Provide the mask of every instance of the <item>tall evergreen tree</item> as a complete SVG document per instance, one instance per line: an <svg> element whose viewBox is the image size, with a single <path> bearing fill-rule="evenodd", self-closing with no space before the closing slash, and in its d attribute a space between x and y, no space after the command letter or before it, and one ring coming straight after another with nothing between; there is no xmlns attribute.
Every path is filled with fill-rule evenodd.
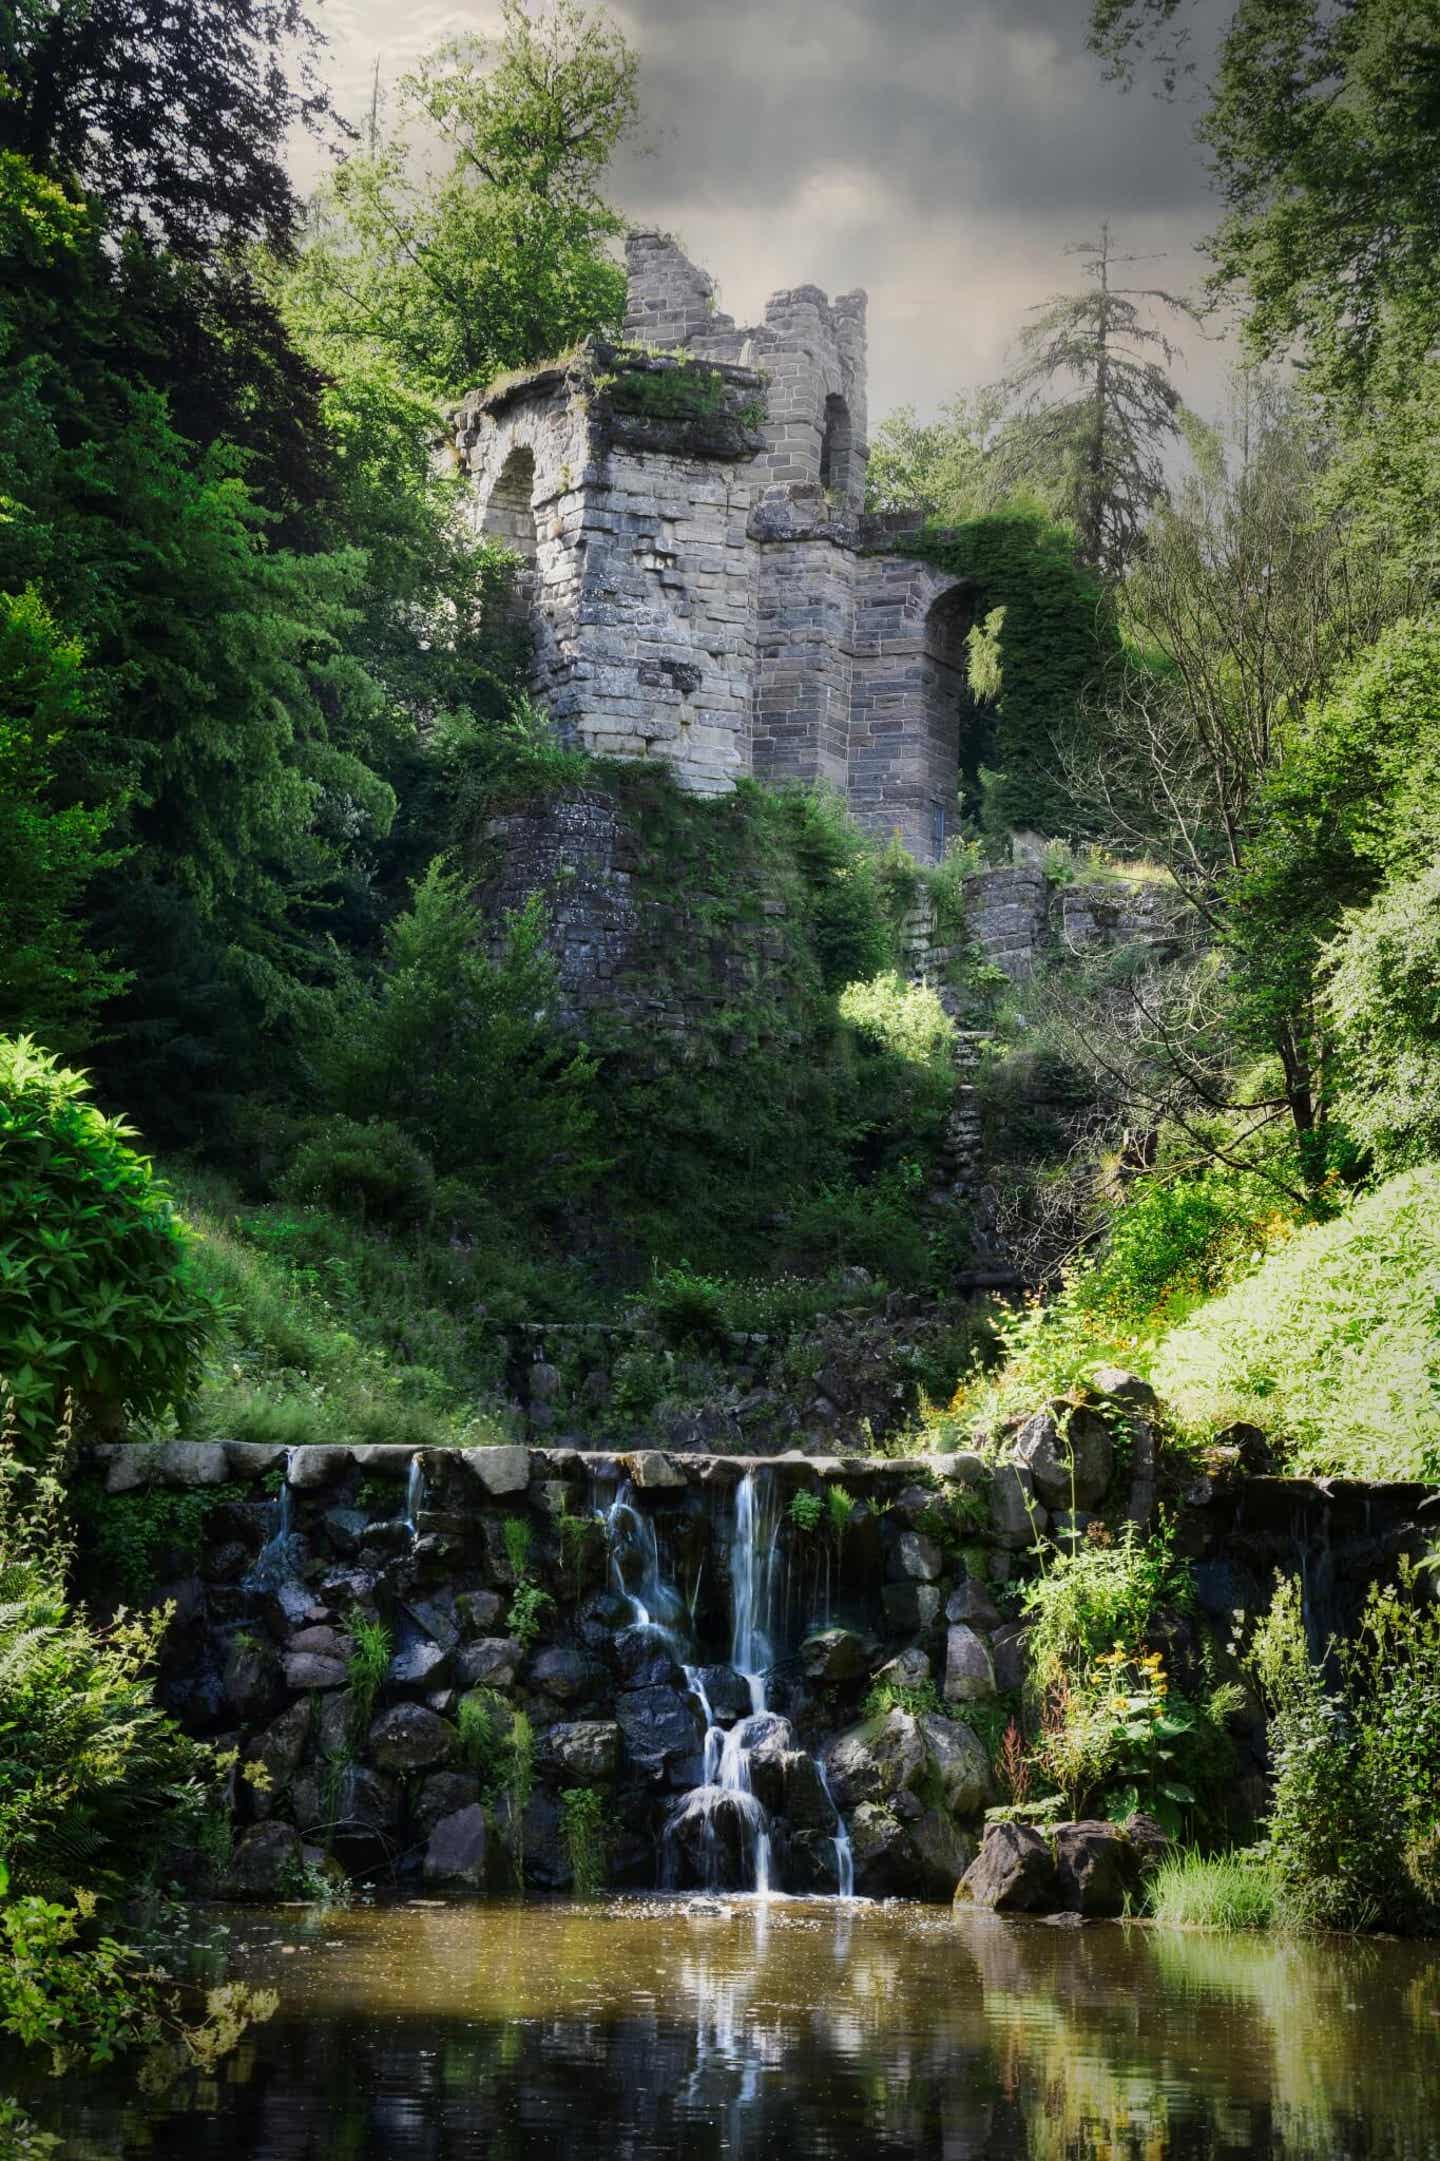
<svg viewBox="0 0 1440 2161"><path fill-rule="evenodd" d="M992 451L1003 480L1015 488L1036 487L1074 520L1082 560L1103 577L1117 581L1135 554L1147 515L1165 495L1164 447L1179 435L1182 400L1167 371L1177 355L1174 345L1146 316L1155 307L1194 317L1187 301L1164 290L1119 287L1112 276L1117 267L1139 258L1115 254L1108 222L1097 240L1080 243L1070 250L1083 260L1090 284L1080 293L1058 294L1041 304L1019 340L1020 358L1000 388L1017 407Z"/></svg>

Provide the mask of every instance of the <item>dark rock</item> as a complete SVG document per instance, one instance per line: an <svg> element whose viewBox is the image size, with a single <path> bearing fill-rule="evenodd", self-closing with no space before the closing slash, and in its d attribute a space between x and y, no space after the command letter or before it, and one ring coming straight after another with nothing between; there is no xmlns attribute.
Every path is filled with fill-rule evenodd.
<svg viewBox="0 0 1440 2161"><path fill-rule="evenodd" d="M960 1828L948 1813L930 1808L910 1827L909 1836L916 1863L916 1895L938 1899L953 1899L960 1880L976 1857L977 1843L973 1835Z"/></svg>
<svg viewBox="0 0 1440 2161"><path fill-rule="evenodd" d="M259 1803L284 1790L298 1770L312 1723L313 1699L304 1698L288 1708L261 1735L253 1748L253 1759L264 1764L270 1780L270 1795L256 1792L257 1814L269 1812L260 1808Z"/></svg>
<svg viewBox="0 0 1440 2161"><path fill-rule="evenodd" d="M577 1609L575 1621L576 1632L582 1644L591 1651L607 1651L615 1634L631 1623L631 1609L628 1602L613 1591L601 1590L587 1596Z"/></svg>
<svg viewBox="0 0 1440 2161"><path fill-rule="evenodd" d="M1057 1404L1029 1419L1012 1444L1015 1460L1030 1470L1040 1499L1051 1509L1093 1509L1103 1500L1113 1467L1113 1446L1108 1424L1100 1414L1083 1406Z"/></svg>
<svg viewBox="0 0 1440 2161"><path fill-rule="evenodd" d="M368 1752L381 1769L403 1772L430 1768L448 1760L456 1741L455 1730L433 1712L419 1704L401 1703L384 1710L374 1721L369 1731Z"/></svg>
<svg viewBox="0 0 1440 2161"><path fill-rule="evenodd" d="M1023 1688L1026 1671L1025 1644L1029 1632L1028 1625L1019 1621L1004 1623L994 1631L991 1640L991 1655L997 1691L1010 1694Z"/></svg>
<svg viewBox="0 0 1440 2161"><path fill-rule="evenodd" d="M1034 1480L1028 1467L1019 1463L1004 1463L997 1467L991 1484L990 1497L992 1529L998 1543L1014 1550L1024 1550L1036 1544L1047 1523L1046 1510L1035 1497Z"/></svg>
<svg viewBox="0 0 1440 2161"><path fill-rule="evenodd" d="M610 1649L611 1658L622 1687L627 1690L677 1686L681 1679L681 1669L668 1644L653 1626L633 1624L621 1630L613 1639Z"/></svg>
<svg viewBox="0 0 1440 2161"><path fill-rule="evenodd" d="M891 1810L877 1801L861 1802L849 1817L849 1832L857 1890L866 1895L905 1895L913 1886L917 1858L908 1826Z"/></svg>
<svg viewBox="0 0 1440 2161"><path fill-rule="evenodd" d="M502 1601L495 1592L488 1590L474 1590L459 1594L454 1601L454 1616L460 1637L490 1636L502 1610Z"/></svg>
<svg viewBox="0 0 1440 2161"><path fill-rule="evenodd" d="M947 1637L944 1694L947 1703L971 1703L989 1700L996 1693L996 1679L990 1651L979 1635L964 1622L950 1626Z"/></svg>
<svg viewBox="0 0 1440 2161"><path fill-rule="evenodd" d="M929 1584L938 1581L943 1569L943 1556L937 1543L925 1533L913 1529L903 1532L891 1547L887 1560L887 1572L893 1581L911 1581Z"/></svg>
<svg viewBox="0 0 1440 2161"><path fill-rule="evenodd" d="M488 1834L485 1811L478 1802L473 1802L438 1820L431 1831L422 1864L422 1877L427 1887L479 1894L486 1888Z"/></svg>
<svg viewBox="0 0 1440 2161"><path fill-rule="evenodd" d="M657 1770L668 1757L692 1753L697 1745L698 1721L693 1703L673 1687L653 1686L620 1692L616 1698L615 1710L629 1757L642 1766Z"/></svg>
<svg viewBox="0 0 1440 2161"><path fill-rule="evenodd" d="M400 1814L400 1794L393 1780L364 1765L350 1764L343 1768L335 1785L332 1807L333 1823L338 1836L353 1840L356 1834L373 1837L390 1830L398 1823Z"/></svg>
<svg viewBox="0 0 1440 2161"><path fill-rule="evenodd" d="M427 1834L440 1819L478 1802L480 1795L479 1778L473 1774L455 1771L440 1771L427 1776L421 1785L412 1809L412 1819L418 1829Z"/></svg>
<svg viewBox="0 0 1440 2161"><path fill-rule="evenodd" d="M322 1528L332 1549L343 1558L350 1558L358 1554L365 1535L369 1519L362 1509L338 1505L326 1511L322 1518Z"/></svg>
<svg viewBox="0 0 1440 2161"><path fill-rule="evenodd" d="M353 1638L329 1625L312 1623L290 1633L285 1649L287 1654L311 1654L346 1663L353 1652Z"/></svg>
<svg viewBox="0 0 1440 2161"><path fill-rule="evenodd" d="M589 1720L557 1724L546 1733L541 1744L541 1762L544 1767L568 1779L591 1783L612 1777L618 1765L620 1729L616 1722L609 1720Z"/></svg>
<svg viewBox="0 0 1440 2161"><path fill-rule="evenodd" d="M1139 1872L1143 1875L1151 1873L1172 1849L1173 1843L1169 1835L1154 1817L1144 1812L1137 1812L1128 1819L1123 1828L1131 1846Z"/></svg>
<svg viewBox="0 0 1440 2161"><path fill-rule="evenodd" d="M765 1712L751 1715L739 1722L734 1730L734 1740L747 1754L752 1788L770 1814L778 1815L784 1808L785 1759L795 1748L795 1737L789 1721L777 1713Z"/></svg>
<svg viewBox="0 0 1440 2161"><path fill-rule="evenodd" d="M926 1783L928 1789L937 1778L948 1810L961 1817L977 1815L993 1798L993 1783L988 1753L978 1734L965 1723L936 1714L924 1714L918 1722L928 1757Z"/></svg>
<svg viewBox="0 0 1440 2161"><path fill-rule="evenodd" d="M235 1900L273 1901L284 1896L302 1865L301 1842L293 1826L278 1820L256 1825L242 1836L232 1855L224 1880L222 1895Z"/></svg>
<svg viewBox="0 0 1440 2161"><path fill-rule="evenodd" d="M825 1772L837 1804L847 1815L862 1802L887 1802L902 1788L912 1786L924 1772L927 1758L926 1743L918 1719L898 1707L831 1740L825 1752Z"/></svg>
<svg viewBox="0 0 1440 2161"><path fill-rule="evenodd" d="M528 1802L521 1823L525 1874L530 1881L546 1889L563 1889L572 1882L572 1873L561 1814L555 1799L543 1789L537 1789Z"/></svg>
<svg viewBox="0 0 1440 2161"><path fill-rule="evenodd" d="M318 1748L323 1757L333 1758L343 1755L348 1748L353 1714L353 1700L349 1689L309 1699L313 1705L314 1727Z"/></svg>
<svg viewBox="0 0 1440 2161"><path fill-rule="evenodd" d="M576 1701L595 1694L604 1682L604 1670L596 1661L581 1651L569 1646L554 1646L540 1652L531 1662L528 1678L531 1685L560 1702Z"/></svg>
<svg viewBox="0 0 1440 2161"><path fill-rule="evenodd" d="M749 1889L754 1880L756 1842L764 1829L764 1809L754 1795L713 1787L700 1787L688 1794L665 1832L666 1859L678 1880L677 1888L699 1887L718 1890Z"/></svg>
<svg viewBox="0 0 1440 2161"><path fill-rule="evenodd" d="M348 1661L313 1652L299 1652L285 1657L283 1664L285 1686L292 1691L330 1690L345 1686L348 1679Z"/></svg>
<svg viewBox="0 0 1440 2161"><path fill-rule="evenodd" d="M402 1517L368 1523L365 1531L361 1557L366 1564L373 1567L378 1559L390 1556L410 1554L415 1542L415 1532L408 1520Z"/></svg>
<svg viewBox="0 0 1440 2161"><path fill-rule="evenodd" d="M271 1631L279 1638L311 1622L324 1622L328 1611L298 1575L291 1575L266 1586L263 1599L264 1618ZM297 1568L305 1552L304 1541L297 1537L290 1541L292 1561Z"/></svg>
<svg viewBox="0 0 1440 2161"><path fill-rule="evenodd" d="M836 1827L836 1812L814 1758L806 1751L791 1749L780 1756L781 1788L780 1812L786 1824L796 1831L811 1830L833 1837Z"/></svg>
<svg viewBox="0 0 1440 2161"><path fill-rule="evenodd" d="M966 1871L955 1894L958 1902L968 1902L996 1912L1036 1912L1050 1910L1057 1902L1057 1880L1054 1856L1047 1838L1033 1826L1012 1822L1004 1822L988 1826L979 1854Z"/></svg>
<svg viewBox="0 0 1440 2161"><path fill-rule="evenodd" d="M454 1668L459 1684L466 1688L483 1687L506 1689L513 1686L524 1657L522 1646L512 1638L486 1638L464 1645L454 1656Z"/></svg>
<svg viewBox="0 0 1440 2161"><path fill-rule="evenodd" d="M1146 1381L1122 1368L1106 1365L1096 1369L1091 1378L1091 1384L1097 1394L1124 1405L1142 1409L1153 1409L1157 1401L1154 1389Z"/></svg>
<svg viewBox="0 0 1440 2161"><path fill-rule="evenodd" d="M912 1691L922 1689L931 1680L932 1670L931 1659L924 1649L917 1645L907 1647L881 1667L875 1677L877 1685Z"/></svg>
<svg viewBox="0 0 1440 2161"><path fill-rule="evenodd" d="M237 1583L244 1576L250 1561L250 1552L245 1544L235 1540L209 1546L206 1551L203 1563L203 1573L206 1581L212 1584Z"/></svg>
<svg viewBox="0 0 1440 2161"><path fill-rule="evenodd" d="M932 1583L907 1581L887 1583L883 1588L882 1601L887 1620L895 1629L921 1631L929 1628L938 1620L942 1605L941 1591Z"/></svg>
<svg viewBox="0 0 1440 2161"><path fill-rule="evenodd" d="M951 1594L946 1604L945 1615L948 1623L965 1623L975 1628L988 1629L997 1626L1000 1621L1000 1614L984 1584L976 1579L967 1577Z"/></svg>
<svg viewBox="0 0 1440 2161"><path fill-rule="evenodd" d="M399 1647L391 1658L387 1672L387 1683L390 1687L423 1690L434 1689L442 1684L450 1654L440 1645L426 1637L416 1637Z"/></svg>
<svg viewBox="0 0 1440 2161"><path fill-rule="evenodd" d="M261 1725L283 1700L283 1681L279 1664L272 1649L252 1638L237 1636L234 1640L224 1669L223 1683L225 1697L244 1726Z"/></svg>
<svg viewBox="0 0 1440 2161"><path fill-rule="evenodd" d="M850 1681L861 1677L868 1668L868 1655L865 1640L854 1631L843 1627L830 1627L808 1636L801 1645L800 1656L803 1671L809 1680L822 1684Z"/></svg>
<svg viewBox="0 0 1440 2161"><path fill-rule="evenodd" d="M714 1723L727 1727L737 1719L750 1716L752 1707L749 1685L744 1678L730 1666L708 1666L697 1670L697 1678L704 1691Z"/></svg>
<svg viewBox="0 0 1440 2161"><path fill-rule="evenodd" d="M1138 1882L1137 1857L1127 1837L1115 1824L1101 1821L1077 1821L1057 1825L1051 1835L1057 1878L1057 1905L1086 1917L1116 1917L1125 1910L1127 1896Z"/></svg>

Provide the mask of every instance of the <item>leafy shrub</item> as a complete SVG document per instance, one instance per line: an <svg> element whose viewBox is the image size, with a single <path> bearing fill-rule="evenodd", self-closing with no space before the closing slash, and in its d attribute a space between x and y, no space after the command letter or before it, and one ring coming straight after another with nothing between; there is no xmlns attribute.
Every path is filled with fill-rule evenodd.
<svg viewBox="0 0 1440 2161"><path fill-rule="evenodd" d="M1076 1277L1069 1295L1078 1311L1096 1311L1131 1326L1143 1326L1170 1303L1213 1294L1245 1272L1291 1233L1295 1210L1278 1202L1274 1185L1225 1170L1212 1170L1195 1177L1146 1180L1112 1213L1101 1258L1093 1268Z"/></svg>
<svg viewBox="0 0 1440 2161"><path fill-rule="evenodd" d="M1043 1573L1025 1590L1022 1607L1032 1622L1027 1654L1038 1685L1043 1688L1120 1647L1138 1652L1166 1606L1183 1610L1193 1604L1193 1589L1186 1566L1173 1555L1173 1527L1165 1526L1149 1539L1128 1523L1118 1538L1104 1543L1088 1539L1072 1549L1047 1552Z"/></svg>
<svg viewBox="0 0 1440 2161"><path fill-rule="evenodd" d="M956 1030L937 993L930 986L908 982L896 973L884 973L866 981L852 982L841 993L838 1004L840 1016L873 1044L908 1063L930 1069L947 1085L952 1081L951 1053Z"/></svg>
<svg viewBox="0 0 1440 2161"><path fill-rule="evenodd" d="M876 1679L867 1691L862 1704L862 1719L873 1720L882 1717L892 1710L900 1709L916 1717L946 1714L946 1707L942 1702L934 1682L928 1679L912 1686Z"/></svg>
<svg viewBox="0 0 1440 2161"><path fill-rule="evenodd" d="M789 1522L802 1534L811 1535L819 1528L824 1512L824 1502L820 1494L801 1490L791 1497L787 1513Z"/></svg>
<svg viewBox="0 0 1440 2161"><path fill-rule="evenodd" d="M347 1664L347 1686L349 1693L349 1722L352 1735L357 1739L368 1729L376 1700L387 1675L393 1647L391 1632L385 1622L356 1609L351 1616L349 1626L353 1648Z"/></svg>
<svg viewBox="0 0 1440 2161"><path fill-rule="evenodd" d="M413 1225L428 1221L435 1208L436 1184L434 1169L424 1152L394 1124L378 1118L365 1123L335 1115L299 1146L279 1187L282 1195L382 1223Z"/></svg>
<svg viewBox="0 0 1440 2161"><path fill-rule="evenodd" d="M1393 880L1364 908L1347 913L1340 936L1330 945L1327 1003L1336 1038L1335 1105L1351 1132L1372 1151L1384 1168L1397 1168L1440 1154L1440 873L1439 862L1410 878Z"/></svg>
<svg viewBox="0 0 1440 2161"><path fill-rule="evenodd" d="M72 1511L85 1530L98 1584L132 1602L141 1602L157 1587L167 1555L171 1576L193 1565L205 1544L212 1512L226 1502L249 1499L248 1489L238 1484L194 1490L159 1488L109 1495L94 1480L77 1483L72 1496Z"/></svg>
<svg viewBox="0 0 1440 2161"><path fill-rule="evenodd" d="M1152 1380L1186 1422L1198 1428L1246 1417L1283 1441L1288 1465L1297 1472L1387 1478L1435 1478L1440 1467L1440 1167L1425 1166L1397 1176L1355 1202L1334 1221L1301 1229L1238 1287L1210 1302L1160 1341L1149 1368Z"/></svg>
<svg viewBox="0 0 1440 2161"><path fill-rule="evenodd" d="M532 1582L522 1581L516 1587L509 1606L506 1623L510 1636L527 1649L540 1635L545 1610L555 1604L552 1595Z"/></svg>
<svg viewBox="0 0 1440 2161"><path fill-rule="evenodd" d="M67 1394L108 1429L126 1412L138 1417L160 1415L188 1397L198 1377L202 1353L214 1326L214 1310L195 1279L189 1246L165 1189L130 1145L134 1131L89 1103L87 1081L23 1038L0 1040L0 1383L13 1400L21 1430L38 1439L53 1429Z"/></svg>
<svg viewBox="0 0 1440 2161"><path fill-rule="evenodd" d="M1335 1690L1307 1642L1298 1581L1279 1579L1270 1607L1251 1635L1246 1658L1267 1706L1272 1772L1267 1846L1281 1887L1284 1916L1294 1924L1321 1927L1423 1929L1440 1913L1440 1615L1418 1599L1415 1574L1403 1567L1398 1585L1373 1587L1354 1641L1332 1649L1341 1679Z"/></svg>
<svg viewBox="0 0 1440 2161"><path fill-rule="evenodd" d="M174 1609L165 1608L139 1619L122 1614L103 1631L69 1600L66 1580L71 1557L56 1470L48 1463L32 1474L17 1463L13 1431L0 1446L0 1848L17 1890L50 1898L67 1895L77 1881L108 1893L141 1879L170 1856L198 1822L218 1783L212 1752L187 1738L155 1705L149 1680Z"/></svg>
<svg viewBox="0 0 1440 2161"><path fill-rule="evenodd" d="M722 1342L727 1334L725 1283L681 1263L671 1266L656 1265L644 1303L661 1335L673 1346L697 1345L706 1346Z"/></svg>
<svg viewBox="0 0 1440 2161"><path fill-rule="evenodd" d="M838 1545L842 1541L854 1515L856 1504L854 1498L843 1485L832 1483L826 1487L825 1500L831 1534Z"/></svg>

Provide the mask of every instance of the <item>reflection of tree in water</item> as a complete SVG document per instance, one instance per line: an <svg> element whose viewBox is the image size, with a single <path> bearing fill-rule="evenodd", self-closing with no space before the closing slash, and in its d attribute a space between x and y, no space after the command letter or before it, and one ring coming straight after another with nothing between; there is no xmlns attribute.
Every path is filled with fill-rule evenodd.
<svg viewBox="0 0 1440 2161"><path fill-rule="evenodd" d="M109 2161L143 2152L153 2161L635 2161L907 2155L953 2161L1197 2161L1248 2154L1283 2161L1355 2152L1387 2161L1433 2161L1440 2110L1440 1953L1417 1946L1288 1944L1101 1928L1073 1931L916 1909L839 1914L821 1907L780 1905L690 1918L646 1908L406 1909L327 1916L302 1954L283 1960L271 1945L241 1972L293 1980L279 2021L253 2035L210 2090L192 2090L189 2107L66 2092L65 2161Z"/></svg>

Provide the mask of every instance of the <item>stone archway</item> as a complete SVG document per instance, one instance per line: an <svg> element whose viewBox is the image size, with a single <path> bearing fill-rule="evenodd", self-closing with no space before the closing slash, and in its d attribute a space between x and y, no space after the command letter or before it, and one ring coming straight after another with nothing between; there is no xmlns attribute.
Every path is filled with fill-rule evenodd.
<svg viewBox="0 0 1440 2161"><path fill-rule="evenodd" d="M535 485L535 458L533 450L524 445L517 445L508 454L486 505L481 526L482 534L502 543L532 568L538 553L538 536L533 504Z"/></svg>

